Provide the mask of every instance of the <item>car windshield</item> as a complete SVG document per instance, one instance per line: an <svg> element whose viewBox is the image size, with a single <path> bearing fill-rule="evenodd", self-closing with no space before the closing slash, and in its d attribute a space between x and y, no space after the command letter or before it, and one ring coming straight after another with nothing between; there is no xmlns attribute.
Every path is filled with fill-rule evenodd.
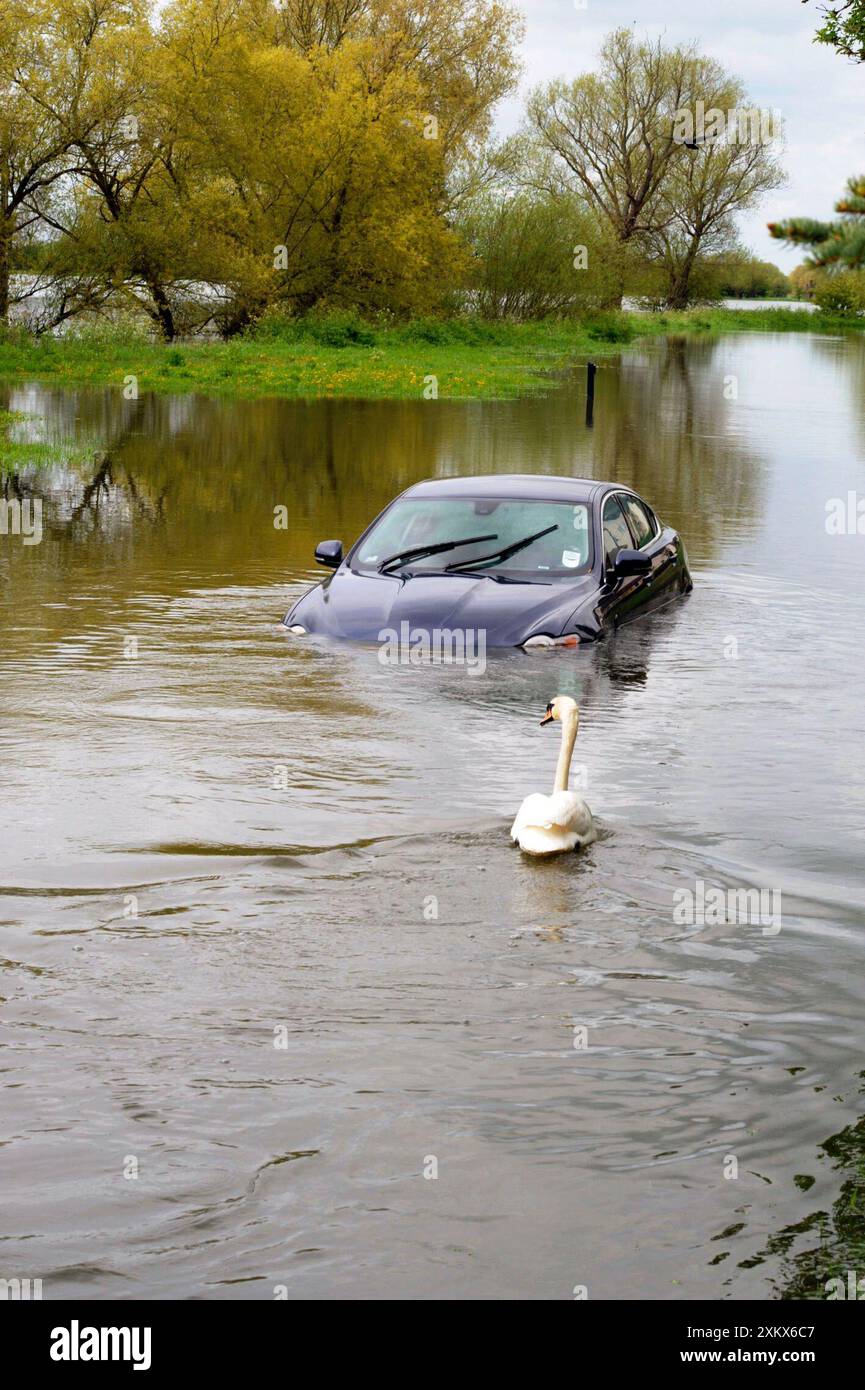
<svg viewBox="0 0 865 1390"><path fill-rule="evenodd" d="M464 498L417 498L402 499L389 508L363 541L352 558L352 567L362 572L376 572L389 560L388 573L404 575L469 569L473 572L540 580L587 571L591 565L591 537L587 505L526 499ZM545 532L509 556L500 558L498 553L540 533ZM441 547L436 553L426 555L417 553L424 547ZM453 542L453 548L440 549Z"/></svg>

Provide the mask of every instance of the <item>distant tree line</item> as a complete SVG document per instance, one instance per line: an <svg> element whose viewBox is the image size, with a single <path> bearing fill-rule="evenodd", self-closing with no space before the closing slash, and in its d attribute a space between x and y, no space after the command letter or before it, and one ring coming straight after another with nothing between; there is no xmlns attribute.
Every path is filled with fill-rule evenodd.
<svg viewBox="0 0 865 1390"><path fill-rule="evenodd" d="M46 332L79 317L130 311L147 319L165 340L209 326L227 337L266 317L340 308L393 316L469 309L493 317L531 317L618 305L626 295L679 308L696 298L787 293L781 273L752 259L738 246L735 218L782 182L779 129L747 134L726 116L749 109L742 83L692 46L639 40L627 29L607 36L596 71L532 91L520 133L505 142L492 137L493 108L516 86L521 18L504 0L168 0L3 0L0 21L0 322L26 297L32 326Z"/></svg>

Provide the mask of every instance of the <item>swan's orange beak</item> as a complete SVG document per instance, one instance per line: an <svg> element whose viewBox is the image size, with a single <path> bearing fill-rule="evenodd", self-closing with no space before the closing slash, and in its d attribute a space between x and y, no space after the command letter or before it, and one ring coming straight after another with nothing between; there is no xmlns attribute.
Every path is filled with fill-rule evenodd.
<svg viewBox="0 0 865 1390"><path fill-rule="evenodd" d="M544 717L540 722L541 727L551 722L554 720L552 703L551 702L546 705L546 712Z"/></svg>

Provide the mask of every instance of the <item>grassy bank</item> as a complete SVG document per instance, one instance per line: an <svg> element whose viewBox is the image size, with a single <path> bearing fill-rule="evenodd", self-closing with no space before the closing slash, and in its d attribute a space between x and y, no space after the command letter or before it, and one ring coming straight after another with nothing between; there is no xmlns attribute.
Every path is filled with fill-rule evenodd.
<svg viewBox="0 0 865 1390"><path fill-rule="evenodd" d="M125 332L101 330L75 336L36 339L13 331L0 340L0 382L38 381L60 386L114 386L128 390L236 396L415 398L436 390L439 398L508 398L550 388L550 374L562 371L580 357L610 354L639 339L668 333L707 334L746 331L856 331L865 325L796 309L736 310L714 308L655 314L605 313L579 319L516 323L492 323L475 320L421 321L390 327L369 326L347 315L272 324L249 336L232 340L162 345Z"/></svg>

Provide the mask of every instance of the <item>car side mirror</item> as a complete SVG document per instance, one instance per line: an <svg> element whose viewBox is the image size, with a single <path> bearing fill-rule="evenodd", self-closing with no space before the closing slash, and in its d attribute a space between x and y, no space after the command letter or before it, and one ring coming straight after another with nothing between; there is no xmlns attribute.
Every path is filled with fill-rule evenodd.
<svg viewBox="0 0 865 1390"><path fill-rule="evenodd" d="M318 543L314 553L316 562L326 567L336 569L341 564L343 557L343 549L341 540L326 540Z"/></svg>
<svg viewBox="0 0 865 1390"><path fill-rule="evenodd" d="M627 548L622 548L617 552L613 565L613 571L616 577L622 577L646 574L652 571L652 564L651 557L643 551Z"/></svg>

